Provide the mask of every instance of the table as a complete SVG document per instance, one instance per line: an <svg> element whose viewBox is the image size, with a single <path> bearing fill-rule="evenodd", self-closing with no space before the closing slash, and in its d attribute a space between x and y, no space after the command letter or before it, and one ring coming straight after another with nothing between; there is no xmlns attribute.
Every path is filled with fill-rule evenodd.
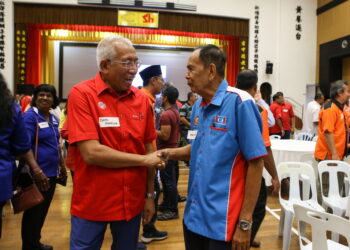
<svg viewBox="0 0 350 250"><path fill-rule="evenodd" d="M276 169L280 162L293 161L301 161L309 163L313 166L313 155L315 148L316 142L312 141L294 140L276 140L272 139L271 142L271 147L276 165ZM271 186L271 177L264 168L263 174L267 186Z"/></svg>

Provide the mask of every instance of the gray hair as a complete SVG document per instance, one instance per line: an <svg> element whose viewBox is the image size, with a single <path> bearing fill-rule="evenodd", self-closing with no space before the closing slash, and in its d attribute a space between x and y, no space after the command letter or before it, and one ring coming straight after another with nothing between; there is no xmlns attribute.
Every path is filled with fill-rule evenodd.
<svg viewBox="0 0 350 250"><path fill-rule="evenodd" d="M343 93L345 90L344 85L348 85L347 81L343 80L338 80L336 81L332 83L331 82L330 91L330 95L331 99L336 99L334 98L338 97L339 93Z"/></svg>
<svg viewBox="0 0 350 250"><path fill-rule="evenodd" d="M100 41L97 47L96 54L97 65L99 69L100 70L101 70L100 66L100 62L103 60L109 59L113 58L117 56L113 45L115 42L123 43L132 47L133 46L132 42L128 39L118 35L114 35L105 38Z"/></svg>

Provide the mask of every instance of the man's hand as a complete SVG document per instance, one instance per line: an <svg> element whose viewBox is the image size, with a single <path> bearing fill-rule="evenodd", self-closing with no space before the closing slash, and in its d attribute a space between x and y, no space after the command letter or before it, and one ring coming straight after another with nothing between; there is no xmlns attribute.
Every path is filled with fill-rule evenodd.
<svg viewBox="0 0 350 250"><path fill-rule="evenodd" d="M145 225L149 223L155 212L154 199L152 198L148 198L147 196L146 200L142 216L142 224Z"/></svg>
<svg viewBox="0 0 350 250"><path fill-rule="evenodd" d="M276 175L276 177L271 179L272 184L273 188L272 193L274 195L278 195L278 194L280 190L280 183L278 178Z"/></svg>
<svg viewBox="0 0 350 250"><path fill-rule="evenodd" d="M161 158L163 161L167 162L169 159L169 150L167 149L161 149L163 150L158 150L157 152L157 156Z"/></svg>
<svg viewBox="0 0 350 250"><path fill-rule="evenodd" d="M281 131L281 136L282 138L285 134L285 132L283 128Z"/></svg>
<svg viewBox="0 0 350 250"><path fill-rule="evenodd" d="M335 154L332 154L332 160L340 160L340 159L337 153L333 153Z"/></svg>
<svg viewBox="0 0 350 250"><path fill-rule="evenodd" d="M166 165L166 161L165 161L158 156L158 151L151 153L144 156L145 158L145 165L148 167L162 169L164 169Z"/></svg>
<svg viewBox="0 0 350 250"><path fill-rule="evenodd" d="M236 228L235 232L233 236L232 245L232 250L249 250L250 248L250 240L251 230L246 231L242 231L237 225Z"/></svg>

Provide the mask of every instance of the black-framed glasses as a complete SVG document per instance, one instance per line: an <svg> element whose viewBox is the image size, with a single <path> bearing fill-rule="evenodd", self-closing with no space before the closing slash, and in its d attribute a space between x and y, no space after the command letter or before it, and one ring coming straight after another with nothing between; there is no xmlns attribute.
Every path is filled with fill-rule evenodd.
<svg viewBox="0 0 350 250"><path fill-rule="evenodd" d="M129 69L133 67L139 68L141 65L141 61L124 61L126 62L116 60L106 59L109 61L113 63L118 63L123 65L124 67Z"/></svg>

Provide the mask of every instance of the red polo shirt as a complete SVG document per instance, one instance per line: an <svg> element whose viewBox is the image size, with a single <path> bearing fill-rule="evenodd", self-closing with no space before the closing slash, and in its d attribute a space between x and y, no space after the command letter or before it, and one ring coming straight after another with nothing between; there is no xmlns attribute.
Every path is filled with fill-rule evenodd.
<svg viewBox="0 0 350 250"><path fill-rule="evenodd" d="M273 114L275 119L280 119L282 118L282 114L281 105L280 106L277 102L273 102L270 106L270 109ZM269 130L270 134L277 133L281 133L281 130L277 124L277 121L276 121L274 126L270 127Z"/></svg>
<svg viewBox="0 0 350 250"><path fill-rule="evenodd" d="M285 102L281 105L282 117L282 123L284 130L288 130L287 131L291 130L291 118L294 117L294 114L292 105L287 102Z"/></svg>
<svg viewBox="0 0 350 250"><path fill-rule="evenodd" d="M95 78L79 83L72 88L69 96L68 121L70 145L75 146L76 142L88 140L97 140L102 144L119 151L137 154L145 154L144 144L151 143L156 137L153 118L147 97L137 88L131 87L129 91L123 95L119 96L105 84L98 73ZM128 220L139 214L143 209L146 190L146 167L142 166L138 167L113 169L92 165L87 165L84 161L79 150L75 150L74 154L75 173L71 209L71 214L80 218L96 221Z"/></svg>

